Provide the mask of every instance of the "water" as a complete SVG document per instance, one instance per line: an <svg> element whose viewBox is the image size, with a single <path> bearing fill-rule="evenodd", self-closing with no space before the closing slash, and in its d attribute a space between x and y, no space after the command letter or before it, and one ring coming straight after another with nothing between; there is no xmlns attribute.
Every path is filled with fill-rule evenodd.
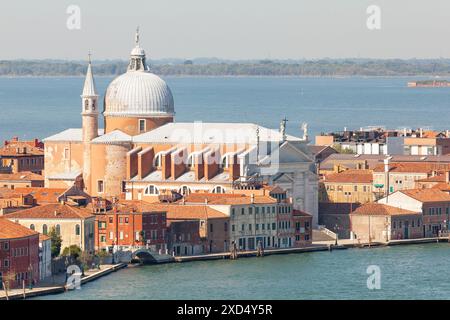
<svg viewBox="0 0 450 320"><path fill-rule="evenodd" d="M278 129L280 120L286 116L290 120L287 125L287 132L300 135L300 122L308 122L311 135L332 130L342 130L344 126L355 128L370 125L384 125L391 128L406 127L429 127L437 129L447 129L450 112L450 88L406 88L407 78L319 78L268 77L165 77L175 97L176 121L251 122ZM16 135L22 138L45 137L70 127L81 127L80 95L84 78L76 77L65 78L0 78L0 141ZM112 77L96 77L98 91L103 95Z"/></svg>
<svg viewBox="0 0 450 320"><path fill-rule="evenodd" d="M365 249L336 250L332 252L320 252L271 256L260 258L242 258L236 261L227 260L146 266L124 269L82 286L80 290L71 291L63 294L41 297L41 299L223 299L412 299L450 299L450 278L448 274L448 268L450 264L450 244L425 244ZM381 290L369 290L366 283L368 276L365 271L369 265L378 265L381 271Z"/></svg>

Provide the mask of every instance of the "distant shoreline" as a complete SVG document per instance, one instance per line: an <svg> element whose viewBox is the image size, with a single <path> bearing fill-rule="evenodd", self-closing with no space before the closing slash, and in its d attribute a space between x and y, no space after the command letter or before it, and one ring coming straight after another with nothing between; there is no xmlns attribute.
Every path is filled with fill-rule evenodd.
<svg viewBox="0 0 450 320"><path fill-rule="evenodd" d="M271 60L249 61L238 62L228 61L217 61L198 64L194 61L189 61L172 63L165 61L161 63L150 61L150 69L156 74L163 76L192 77L238 77L242 76L263 77L313 77L317 78L364 77L450 77L450 59L434 60L403 60L393 59L389 60L347 59L337 60L329 59L295 61L291 62ZM26 60L0 60L0 77L69 77L85 76L87 62L79 61ZM93 67L95 75L112 77L122 74L127 71L128 61L93 61Z"/></svg>

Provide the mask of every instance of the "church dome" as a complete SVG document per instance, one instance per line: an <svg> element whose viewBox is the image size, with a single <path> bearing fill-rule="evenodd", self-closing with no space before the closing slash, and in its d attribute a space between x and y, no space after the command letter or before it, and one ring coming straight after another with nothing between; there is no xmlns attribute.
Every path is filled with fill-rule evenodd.
<svg viewBox="0 0 450 320"><path fill-rule="evenodd" d="M162 116L174 114L174 100L170 89L166 83L161 78L154 74L147 71L130 71L121 75L112 81L108 87L105 96L105 101L104 116Z"/></svg>
<svg viewBox="0 0 450 320"><path fill-rule="evenodd" d="M136 35L136 45L131 52L130 62L127 72L114 79L109 85L106 91L103 116L130 117L161 117L174 115L174 100L169 86L159 77L149 71L145 61L145 51L139 46L139 32Z"/></svg>

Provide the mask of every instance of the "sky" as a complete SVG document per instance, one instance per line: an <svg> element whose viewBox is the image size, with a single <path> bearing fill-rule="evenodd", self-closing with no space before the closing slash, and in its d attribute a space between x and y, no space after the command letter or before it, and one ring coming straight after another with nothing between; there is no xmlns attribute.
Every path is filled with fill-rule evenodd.
<svg viewBox="0 0 450 320"><path fill-rule="evenodd" d="M247 0L130 0L124 1L90 0L1 0L0 5L0 59L84 59L90 50L95 59L127 59L134 42L135 29L139 24L141 32L141 43L150 59L215 57L226 59L303 59L338 58L450 58L450 0L440 0ZM380 29L369 30L366 23L370 15L366 11L371 4L380 7ZM80 10L79 19L74 19L73 11L67 12L74 4Z"/></svg>

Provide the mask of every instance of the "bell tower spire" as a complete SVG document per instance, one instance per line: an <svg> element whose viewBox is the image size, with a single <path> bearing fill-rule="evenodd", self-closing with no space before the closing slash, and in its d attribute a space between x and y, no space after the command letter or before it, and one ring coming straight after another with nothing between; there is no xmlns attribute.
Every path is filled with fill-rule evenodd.
<svg viewBox="0 0 450 320"><path fill-rule="evenodd" d="M99 114L98 107L98 96L92 71L91 54L90 52L88 55L88 66L84 83L84 85L81 97L82 103L82 131L83 153L83 182L85 189L88 193L91 192L91 141L98 136L98 118Z"/></svg>

